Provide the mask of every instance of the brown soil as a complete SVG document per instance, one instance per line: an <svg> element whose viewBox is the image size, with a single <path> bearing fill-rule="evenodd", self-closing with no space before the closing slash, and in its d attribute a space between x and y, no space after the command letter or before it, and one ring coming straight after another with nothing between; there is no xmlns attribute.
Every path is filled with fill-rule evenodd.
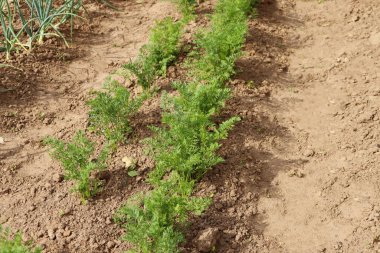
<svg viewBox="0 0 380 253"><path fill-rule="evenodd" d="M206 213L192 220L182 252L199 252L199 238L206 229L215 229L216 252L230 253L273 252L380 252L380 186L380 140L379 122L380 118L380 68L378 60L380 56L380 2L376 0L327 0L322 2L294 0L262 0L259 9L259 18L251 22L244 55L238 62L239 72L231 83L234 95L218 121L239 114L243 119L234 129L220 151L226 161L209 172L199 185L197 194L214 194L214 203ZM143 180L152 163L144 154L139 140L149 135L146 126L159 123L159 97L147 102L139 116L132 120L135 130L130 137L130 143L119 150L112 160L104 189L95 199L83 206L77 196L70 192L71 182L56 182L57 173L62 173L58 163L52 160L40 143L43 137L50 134L67 140L76 130L85 128L87 121L85 101L90 88L99 88L104 77L122 63L135 56L141 45L145 43L154 20L168 15L179 16L174 5L160 1L133 1L119 4L122 11L117 13L97 6L90 7L91 25L83 25L81 34L76 37L74 48L66 49L53 40L29 55L14 63L24 71L0 69L0 135L6 142L0 145L0 223L22 231L27 239L31 239L44 246L47 252L122 252L129 247L119 239L123 231L111 220L113 213L132 193L146 189ZM129 179L121 162L123 155L137 158L141 176ZM205 14L210 6L207 1L202 6Z"/></svg>
<svg viewBox="0 0 380 253"><path fill-rule="evenodd" d="M200 218L196 218L188 236L188 252L197 252L198 238L211 227L219 230L218 252L250 253L255 252L308 252L379 252L379 223L380 207L379 196L380 130L379 126L380 112L380 68L379 64L380 46L380 2L375 0L355 1L314 1L266 0L259 6L259 19L251 22L245 56L237 63L241 71L233 82L234 95L225 113L226 117L238 114L244 119L232 132L220 151L227 161L210 172L199 186L200 192L215 192L214 205ZM251 89L243 84L251 80L259 88Z"/></svg>

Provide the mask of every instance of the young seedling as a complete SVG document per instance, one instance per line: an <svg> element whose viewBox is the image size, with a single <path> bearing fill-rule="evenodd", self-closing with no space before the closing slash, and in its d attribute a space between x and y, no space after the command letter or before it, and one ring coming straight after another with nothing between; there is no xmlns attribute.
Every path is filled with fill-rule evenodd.
<svg viewBox="0 0 380 253"><path fill-rule="evenodd" d="M61 163L64 169L66 179L71 179L77 182L73 190L79 193L84 202L88 199L96 194L100 190L101 182L95 178L91 178L92 173L105 169L107 157L108 157L109 151L107 146L100 152L96 159L94 159L95 153L95 144L88 139L82 131L79 131L70 142L66 143L60 140L50 137L45 139L44 143L52 148L51 155Z"/></svg>

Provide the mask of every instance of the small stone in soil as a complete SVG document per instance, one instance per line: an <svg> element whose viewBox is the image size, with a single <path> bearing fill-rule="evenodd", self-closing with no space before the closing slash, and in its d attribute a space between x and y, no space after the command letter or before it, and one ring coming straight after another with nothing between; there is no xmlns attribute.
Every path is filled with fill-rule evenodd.
<svg viewBox="0 0 380 253"><path fill-rule="evenodd" d="M57 237L56 236L53 229L48 229L47 231L48 237L52 240L53 240Z"/></svg>
<svg viewBox="0 0 380 253"><path fill-rule="evenodd" d="M112 223L112 219L108 217L107 219L106 217L106 222L104 222L108 225Z"/></svg>
<svg viewBox="0 0 380 253"><path fill-rule="evenodd" d="M57 182L62 182L64 178L65 177L61 174L57 173L55 173L52 178L53 181L59 183Z"/></svg>
<svg viewBox="0 0 380 253"><path fill-rule="evenodd" d="M33 204L27 209L30 211L34 211L36 208L37 207Z"/></svg>
<svg viewBox="0 0 380 253"><path fill-rule="evenodd" d="M67 230L63 232L63 236L66 237L70 236L71 235L71 231L69 230Z"/></svg>
<svg viewBox="0 0 380 253"><path fill-rule="evenodd" d="M45 118L43 121L44 124L47 125L51 124L53 120L51 119L53 118Z"/></svg>
<svg viewBox="0 0 380 253"><path fill-rule="evenodd" d="M42 231L38 231L36 235L38 238L42 238L44 236L44 232Z"/></svg>
<svg viewBox="0 0 380 253"><path fill-rule="evenodd" d="M109 241L106 246L107 246L108 249L110 249L114 247L115 245L116 244L112 241Z"/></svg>
<svg viewBox="0 0 380 253"><path fill-rule="evenodd" d="M196 243L197 246L199 251L202 252L209 252L213 250L213 249L216 245L219 238L219 236L220 232L218 228L207 228L199 233Z"/></svg>
<svg viewBox="0 0 380 253"><path fill-rule="evenodd" d="M304 173L298 170L297 169L296 175L297 177L302 178L305 176Z"/></svg>
<svg viewBox="0 0 380 253"><path fill-rule="evenodd" d="M310 157L314 156L315 152L315 151L311 149L307 149L304 153L304 156L309 157Z"/></svg>
<svg viewBox="0 0 380 253"><path fill-rule="evenodd" d="M134 158L125 156L125 157L122 158L122 162L126 165L125 166L126 169L133 168L136 166L136 160Z"/></svg>
<svg viewBox="0 0 380 253"><path fill-rule="evenodd" d="M354 21L352 22L356 22L360 20L360 17L358 16L354 16L352 20Z"/></svg>
<svg viewBox="0 0 380 253"><path fill-rule="evenodd" d="M289 177L291 177L295 176L299 178L303 178L305 175L304 173L297 169L292 169L294 170L291 170L287 173Z"/></svg>

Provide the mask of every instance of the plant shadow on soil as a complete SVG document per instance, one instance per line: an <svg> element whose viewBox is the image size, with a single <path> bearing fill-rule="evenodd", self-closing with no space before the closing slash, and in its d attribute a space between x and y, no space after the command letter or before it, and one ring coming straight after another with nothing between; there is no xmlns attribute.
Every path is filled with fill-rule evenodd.
<svg viewBox="0 0 380 253"><path fill-rule="evenodd" d="M216 251L226 253L231 252L260 252L270 247L262 238L262 234L267 225L265 214L258 213L257 206L260 197L274 197L278 195L275 179L277 175L299 167L307 161L293 158L283 159L278 157L275 153L287 152L287 145L296 141L290 130L280 124L274 113L284 109L280 101L270 97L268 93L256 95L247 85L237 84L232 89L234 94L218 122L225 120L236 115L240 115L242 119L230 132L228 139L222 143L220 154L226 161L208 172L198 187L199 195L206 196L215 190L213 203L205 213L198 217L193 217L186 235L187 243L184 247L183 252L194 252L200 231L210 228L216 228L220 230ZM249 32L244 51L250 56L241 58L236 65L240 71L234 78L245 83L252 81L259 84L264 80L273 86L293 86L296 81L287 73L280 56L284 56L288 49L296 47L296 43L289 42L286 34L271 32L275 29L280 29L283 25L294 27L302 24L295 18L285 16L275 0L262 1L258 9L260 18L250 23ZM271 54L270 62L263 62ZM254 88L260 91L260 86Z"/></svg>

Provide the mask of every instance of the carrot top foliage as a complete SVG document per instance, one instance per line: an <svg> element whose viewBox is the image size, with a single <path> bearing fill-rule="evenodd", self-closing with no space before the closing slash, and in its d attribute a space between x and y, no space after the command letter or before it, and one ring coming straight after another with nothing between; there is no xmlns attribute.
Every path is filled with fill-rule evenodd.
<svg viewBox="0 0 380 253"><path fill-rule="evenodd" d="M108 157L109 151L108 147L106 147L101 151L97 157L95 157L95 144L88 139L82 131L79 131L70 142L66 142L50 137L45 139L44 143L52 148L51 155L61 163L65 172L65 177L76 181L76 186L72 189L80 194L84 202L97 193L100 190L101 182L95 178L91 178L91 173L102 170L106 167L106 161Z"/></svg>
<svg viewBox="0 0 380 253"><path fill-rule="evenodd" d="M127 134L132 130L129 122L129 118L136 113L148 96L148 94L144 93L136 98L132 99L129 90L116 81L110 75L104 85L104 91L99 91L95 92L96 96L91 100L87 102L90 108L89 116L90 124L90 128L96 132L96 133L104 135L110 143L115 144L122 142Z"/></svg>
<svg viewBox="0 0 380 253"><path fill-rule="evenodd" d="M0 224L0 253L42 253L41 249L37 248L33 248L30 244L31 243L24 243L22 239L21 233L17 233L13 238L10 235L10 230L8 229L4 229Z"/></svg>
<svg viewBox="0 0 380 253"><path fill-rule="evenodd" d="M183 27L184 23L180 22L175 22L172 18L168 17L158 22L152 31L149 42L141 48L139 55L135 61L127 63L123 67L131 71L133 75L137 78L137 83L147 90L152 84L155 78L166 74L167 67L176 59L180 49L179 40L183 32Z"/></svg>
<svg viewBox="0 0 380 253"><path fill-rule="evenodd" d="M152 128L156 134L154 138L148 140L154 158L156 162L156 168L150 175L151 182L158 182L168 172L174 170L178 172L182 177L188 180L195 178L198 179L211 167L223 161L216 153L220 146L219 141L226 138L228 132L239 119L234 117L217 126L212 120L212 116L216 114L224 104L224 102L229 96L229 89L221 87L216 83L205 85L197 83L190 84L176 84L175 86L181 95L170 97L166 95L163 96L163 111L162 122L165 126L161 128Z"/></svg>
<svg viewBox="0 0 380 253"><path fill-rule="evenodd" d="M185 20L190 19L192 18L197 0L171 0L174 2L178 4L179 8L183 15Z"/></svg>
<svg viewBox="0 0 380 253"><path fill-rule="evenodd" d="M179 252L177 245L184 240L183 234L178 231L178 226L187 221L188 217L191 213L198 214L202 213L210 203L210 199L204 198L190 197L194 185L193 181L184 181L179 174L173 172L167 180L160 182L158 187L153 190L146 195L138 194L131 198L126 205L119 210L115 217L116 221L124 224L128 232L124 237L124 239L138 246L129 252L134 252L149 253L153 252L158 253L172 253Z"/></svg>

